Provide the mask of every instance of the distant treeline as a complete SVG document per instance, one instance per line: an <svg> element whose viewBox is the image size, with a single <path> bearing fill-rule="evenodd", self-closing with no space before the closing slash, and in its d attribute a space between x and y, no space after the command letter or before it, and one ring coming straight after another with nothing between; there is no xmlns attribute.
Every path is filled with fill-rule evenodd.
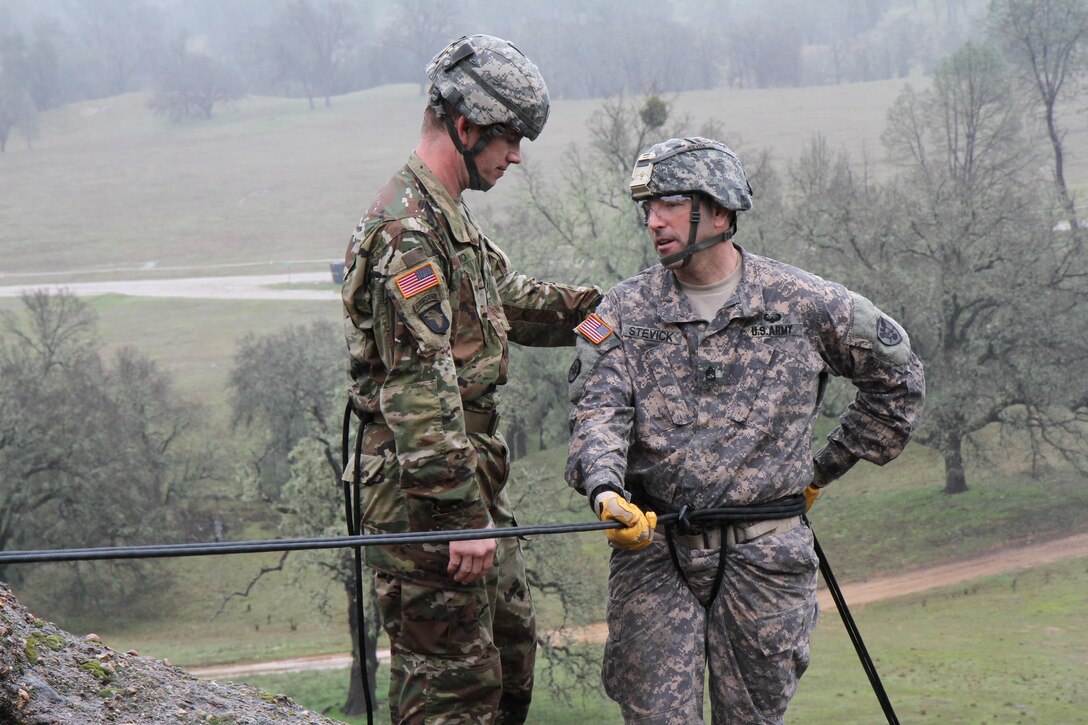
<svg viewBox="0 0 1088 725"><path fill-rule="evenodd" d="M0 0L0 145L12 129L21 129L30 143L37 113L63 104L135 91L151 91L153 110L173 116L210 116L215 103L251 94L307 97L314 106L340 94L391 83L423 82L425 64L445 43L463 34L486 32L510 39L542 68L554 98L602 98L619 93L670 92L723 86L744 87L796 86L885 79L920 70L928 73L937 60L966 39L970 11L984 12L985 3L954 0L687 0L665 4L644 0L605 2L493 3L467 0Z"/></svg>

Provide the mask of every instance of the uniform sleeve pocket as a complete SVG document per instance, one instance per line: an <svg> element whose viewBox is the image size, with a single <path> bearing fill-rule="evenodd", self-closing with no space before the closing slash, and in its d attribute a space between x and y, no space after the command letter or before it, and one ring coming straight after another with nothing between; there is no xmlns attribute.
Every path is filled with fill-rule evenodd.
<svg viewBox="0 0 1088 725"><path fill-rule="evenodd" d="M388 296L392 301L400 317L416 342L419 355L428 356L450 345L452 311L441 269L435 261L429 261L419 266L391 276L386 283ZM397 268L396 263L391 272Z"/></svg>
<svg viewBox="0 0 1088 725"><path fill-rule="evenodd" d="M484 528L488 522L485 511L479 499L474 499L452 508L440 508L434 501L419 497L408 497L409 519L412 531L442 531Z"/></svg>
<svg viewBox="0 0 1088 725"><path fill-rule="evenodd" d="M436 380L416 380L409 384L397 386L383 386L380 392L380 404L386 423L393 432L401 465L408 472L413 472L425 461L421 452L428 452L434 457L445 455L447 448L441 425L442 411Z"/></svg>

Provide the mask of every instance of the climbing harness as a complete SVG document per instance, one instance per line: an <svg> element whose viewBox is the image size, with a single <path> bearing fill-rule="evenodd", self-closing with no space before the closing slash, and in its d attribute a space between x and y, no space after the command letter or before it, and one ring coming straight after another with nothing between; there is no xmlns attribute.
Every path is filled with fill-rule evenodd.
<svg viewBox="0 0 1088 725"><path fill-rule="evenodd" d="M687 505L682 505L676 516L675 524L665 527L665 535L671 559L682 580L690 587L676 551L675 535L689 536L707 532L710 526L716 526L721 539L721 548L716 573L707 601L698 601L708 611L719 591L725 571L727 530L732 525L770 519L798 517L804 514L806 504L803 496L799 494L765 504L691 511ZM659 523L666 517L659 516ZM658 509L651 506L650 510L659 510Z"/></svg>
<svg viewBox="0 0 1088 725"><path fill-rule="evenodd" d="M812 527L806 515L806 503L802 493L770 503L726 509L707 509L692 511L684 504L676 514L659 516L658 522L670 522L665 528L665 535L671 559L681 579L691 588L678 557L675 540L676 535L689 536L708 533L716 527L720 540L720 550L716 573L707 601L696 599L708 611L718 595L724 575L729 527L738 524L768 519L798 517L811 531ZM874 664L869 654L828 561L813 530L814 549L819 563L819 569L879 703L890 725L900 724ZM659 501L647 502L648 509L657 511L666 508ZM710 646L704 642L705 650ZM709 660L709 650L706 655Z"/></svg>

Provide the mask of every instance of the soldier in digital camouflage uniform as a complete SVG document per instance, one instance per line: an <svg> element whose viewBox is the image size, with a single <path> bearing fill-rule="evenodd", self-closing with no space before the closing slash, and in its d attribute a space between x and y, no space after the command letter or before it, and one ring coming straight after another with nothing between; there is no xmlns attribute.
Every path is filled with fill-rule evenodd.
<svg viewBox="0 0 1088 725"><path fill-rule="evenodd" d="M811 531L798 516L680 532L657 524L657 514L689 509L751 506L793 497L801 511L811 506L820 490L862 458L881 465L899 455L917 424L925 392L922 367L901 327L864 297L800 269L754 254L733 243L737 213L751 208L751 190L737 157L722 143L695 137L656 144L635 163L631 184L661 262L610 289L593 316L578 327L577 357L570 370L572 440L566 475L570 486L587 495L600 519L622 521L627 528L606 531L614 547L610 566L607 640L602 675L605 688L629 723L702 723L705 666L709 665L713 723L780 723L809 659L809 635L818 614L815 593L818 566ZM850 378L858 392L825 444L814 456L812 428L829 374Z"/></svg>
<svg viewBox="0 0 1088 725"><path fill-rule="evenodd" d="M407 163L379 193L351 239L343 290L354 409L367 421L359 470L365 490L365 533L447 530L513 526L514 518L507 492L508 448L498 431L497 388L507 381L508 341L539 346L573 345L573 328L601 298L599 290L540 282L514 272L506 255L485 236L461 199L463 189L489 190L510 164L521 163L520 140L537 138L549 114L548 92L538 69L508 41L476 34L451 43L434 58L426 72L433 83L419 144ZM425 545L368 547L367 562L375 571L384 628L392 643L390 706L393 723L520 723L526 719L531 696L536 644L534 612L518 539L504 538Z"/></svg>

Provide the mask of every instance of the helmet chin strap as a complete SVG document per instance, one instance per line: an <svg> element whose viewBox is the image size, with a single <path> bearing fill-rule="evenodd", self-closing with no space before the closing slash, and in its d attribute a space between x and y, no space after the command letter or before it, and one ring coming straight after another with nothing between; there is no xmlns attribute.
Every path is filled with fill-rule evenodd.
<svg viewBox="0 0 1088 725"><path fill-rule="evenodd" d="M475 157L493 140L506 132L505 124L498 123L482 128L480 137L471 149L466 149L460 138L453 120L447 112L438 105L435 110L441 117L455 147L463 159L469 176L469 189L483 191L489 190L493 185L482 178L475 162Z"/></svg>
<svg viewBox="0 0 1088 725"><path fill-rule="evenodd" d="M722 233L696 243L697 229L701 218L700 201L700 194L691 194L691 212L689 220L689 234L687 246L681 251L665 257L661 258L660 263L667 268L677 268L682 267L690 263L692 256L715 245L729 240L734 236L736 229L735 217L733 223L729 229Z"/></svg>

